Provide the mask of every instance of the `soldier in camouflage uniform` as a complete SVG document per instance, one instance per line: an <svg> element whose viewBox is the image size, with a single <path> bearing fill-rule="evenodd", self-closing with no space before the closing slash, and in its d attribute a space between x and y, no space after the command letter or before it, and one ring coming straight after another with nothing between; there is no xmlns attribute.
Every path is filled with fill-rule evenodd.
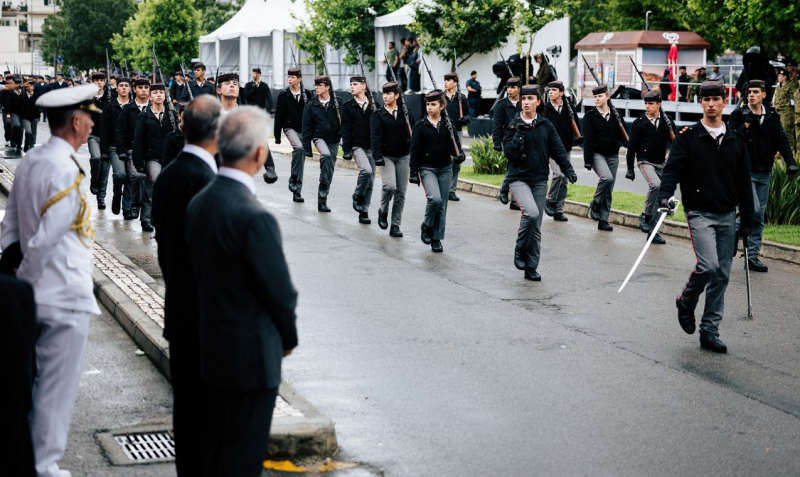
<svg viewBox="0 0 800 477"><path fill-rule="evenodd" d="M778 85L774 97L774 107L780 118L782 126L788 137L793 154L796 154L796 138L795 123L796 119L795 108L796 107L794 97L798 90L798 81L792 77L791 72L784 68L778 69Z"/></svg>

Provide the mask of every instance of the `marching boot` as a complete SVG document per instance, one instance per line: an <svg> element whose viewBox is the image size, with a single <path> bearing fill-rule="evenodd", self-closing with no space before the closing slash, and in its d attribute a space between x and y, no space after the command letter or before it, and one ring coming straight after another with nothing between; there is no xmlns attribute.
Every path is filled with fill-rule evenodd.
<svg viewBox="0 0 800 477"><path fill-rule="evenodd" d="M388 227L388 212L383 212L383 211L379 209L378 214L378 224L381 229L386 230Z"/></svg>
<svg viewBox="0 0 800 477"><path fill-rule="evenodd" d="M696 322L694 314L694 309L688 308L682 304L680 298L676 300L676 306L678 310L678 320L681 327L686 333L690 335L694 333L696 329Z"/></svg>
<svg viewBox="0 0 800 477"><path fill-rule="evenodd" d="M304 198L302 196L300 192L294 191L292 200L295 202L299 203L303 203L304 202Z"/></svg>
<svg viewBox="0 0 800 477"><path fill-rule="evenodd" d="M522 250L517 246L514 253L514 263L515 267L519 270L525 270L528 256L526 251Z"/></svg>
<svg viewBox="0 0 800 477"><path fill-rule="evenodd" d="M155 230L154 229L149 221L141 221L141 225L143 233L144 232L152 232Z"/></svg>
<svg viewBox="0 0 800 477"><path fill-rule="evenodd" d="M700 343L701 347L710 351L718 353L727 353L727 346L716 336L710 333L704 333L700 332Z"/></svg>
<svg viewBox="0 0 800 477"><path fill-rule="evenodd" d="M541 281L541 276L536 270L536 269L529 268L525 268L524 278L527 280L532 281Z"/></svg>
<svg viewBox="0 0 800 477"><path fill-rule="evenodd" d="M756 258L752 258L748 261L747 266L750 271L758 272L760 273L764 273L768 272L768 266Z"/></svg>
<svg viewBox="0 0 800 477"><path fill-rule="evenodd" d="M547 216L554 217L555 214L554 209L554 205L551 201L546 201L545 204L544 210Z"/></svg>
<svg viewBox="0 0 800 477"><path fill-rule="evenodd" d="M606 221L599 221L598 226L598 230L603 231L609 232L613 231L613 227Z"/></svg>
<svg viewBox="0 0 800 477"><path fill-rule="evenodd" d="M278 180L278 176L274 168L275 167L267 166L263 176L264 181L268 184L272 184Z"/></svg>
<svg viewBox="0 0 800 477"><path fill-rule="evenodd" d="M367 224L371 224L371 220L368 215L368 212L360 212L359 215L359 223L369 225Z"/></svg>
<svg viewBox="0 0 800 477"><path fill-rule="evenodd" d="M127 209L129 210L124 210L122 211L123 219L127 221L129 220L133 220L133 216L132 215L131 210Z"/></svg>
<svg viewBox="0 0 800 477"><path fill-rule="evenodd" d="M460 199L456 194L455 192L450 192L448 198L449 201L460 201Z"/></svg>
<svg viewBox="0 0 800 477"><path fill-rule="evenodd" d="M121 206L121 199L122 199L121 195L115 194L112 197L112 213L115 215L119 215Z"/></svg>
<svg viewBox="0 0 800 477"><path fill-rule="evenodd" d="M128 220L134 220L139 218L140 211L138 207L131 207L130 212L130 219Z"/></svg>
<svg viewBox="0 0 800 477"><path fill-rule="evenodd" d="M569 220L568 219L563 212L556 212L553 217L555 221L563 222L567 222Z"/></svg>
<svg viewBox="0 0 800 477"><path fill-rule="evenodd" d="M400 230L399 226L395 225L392 225L390 231L390 236L393 237L398 238L402 238L403 234Z"/></svg>
<svg viewBox="0 0 800 477"><path fill-rule="evenodd" d="M432 240L431 245L432 252L439 253L443 252L443 246L440 240Z"/></svg>
<svg viewBox="0 0 800 477"><path fill-rule="evenodd" d="M501 190L498 197L500 201L503 205L507 205L509 200L508 197L508 191L503 191L501 188Z"/></svg>
<svg viewBox="0 0 800 477"><path fill-rule="evenodd" d="M98 197L97 202L97 206L98 210L105 210L106 208L105 200Z"/></svg>
<svg viewBox="0 0 800 477"><path fill-rule="evenodd" d="M423 221L421 225L421 240L424 244L428 245L432 243L432 228L426 226Z"/></svg>
<svg viewBox="0 0 800 477"><path fill-rule="evenodd" d="M327 199L325 198L319 198L318 201L318 211L321 212L331 212L331 210L327 205Z"/></svg>

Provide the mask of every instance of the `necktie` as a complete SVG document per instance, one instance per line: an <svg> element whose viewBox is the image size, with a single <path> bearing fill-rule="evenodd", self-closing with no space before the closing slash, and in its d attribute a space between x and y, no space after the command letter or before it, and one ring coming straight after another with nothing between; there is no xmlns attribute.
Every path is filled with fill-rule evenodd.
<svg viewBox="0 0 800 477"><path fill-rule="evenodd" d="M300 100L300 94L295 94L294 97L297 103L298 102L299 104Z"/></svg>
<svg viewBox="0 0 800 477"><path fill-rule="evenodd" d="M157 113L157 117L159 122L161 122L162 116L163 113Z"/></svg>
<svg viewBox="0 0 800 477"><path fill-rule="evenodd" d="M562 106L561 108L560 104L557 108L557 113L560 114Z"/></svg>

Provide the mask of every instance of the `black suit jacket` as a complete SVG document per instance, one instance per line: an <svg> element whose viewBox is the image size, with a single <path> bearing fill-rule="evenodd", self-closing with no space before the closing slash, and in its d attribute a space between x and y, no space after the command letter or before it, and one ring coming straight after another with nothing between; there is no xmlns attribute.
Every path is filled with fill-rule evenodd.
<svg viewBox="0 0 800 477"><path fill-rule="evenodd" d="M274 388L279 386L282 352L297 346L295 307L297 302L297 293L292 284L284 254L278 223L261 205L245 186L227 177L219 176L191 201L187 213L186 239L198 284L200 319L201 371L203 378L212 385L241 392Z"/></svg>
<svg viewBox="0 0 800 477"><path fill-rule="evenodd" d="M248 105L253 105L259 107L268 111L272 111L274 109L270 87L265 83L260 81L257 88L255 86L255 82L251 81L246 84L244 90L244 96Z"/></svg>
<svg viewBox="0 0 800 477"><path fill-rule="evenodd" d="M185 239L186 221L186 210L191 199L214 179L215 173L199 157L182 151L160 174L154 186L152 213L153 224L157 229L158 258L166 286L164 336L168 340L187 338L197 340L199 334L198 301L195 274L189 254L189 249Z"/></svg>

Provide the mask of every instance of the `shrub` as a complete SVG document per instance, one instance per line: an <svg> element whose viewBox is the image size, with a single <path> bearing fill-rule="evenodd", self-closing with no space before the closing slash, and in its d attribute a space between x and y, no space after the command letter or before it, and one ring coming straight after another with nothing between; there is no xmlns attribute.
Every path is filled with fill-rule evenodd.
<svg viewBox="0 0 800 477"><path fill-rule="evenodd" d="M473 162L474 173L497 175L505 174L507 167L507 160L502 152L494 150L491 137L485 136L475 138L470 147L470 152Z"/></svg>
<svg viewBox="0 0 800 477"><path fill-rule="evenodd" d="M786 165L778 159L772 171L770 189L767 207L765 217L765 223L769 224L786 225L796 225L800 224L800 181L795 177L790 177L786 172Z"/></svg>

